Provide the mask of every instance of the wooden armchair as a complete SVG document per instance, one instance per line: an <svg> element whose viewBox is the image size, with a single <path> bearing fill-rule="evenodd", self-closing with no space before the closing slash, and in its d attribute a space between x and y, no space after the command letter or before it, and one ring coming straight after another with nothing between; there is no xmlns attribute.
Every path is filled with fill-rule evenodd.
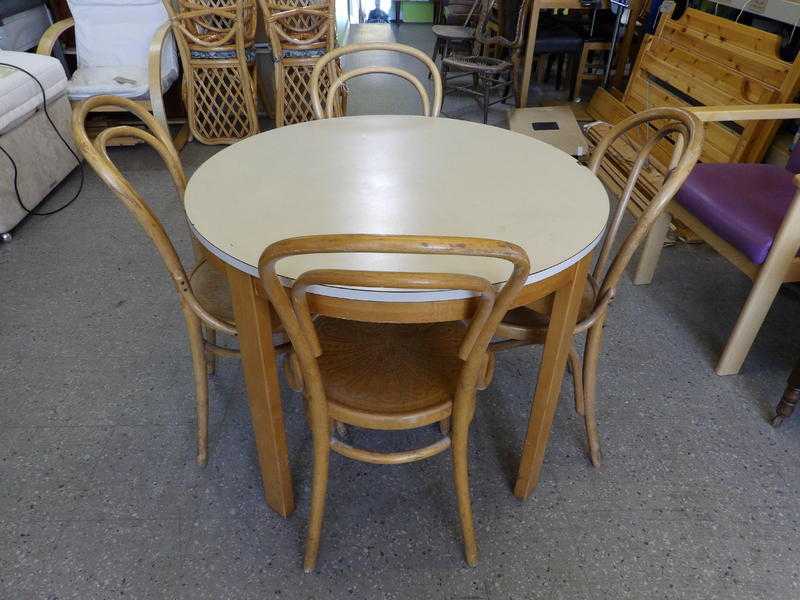
<svg viewBox="0 0 800 600"><path fill-rule="evenodd" d="M37 49L37 53L49 56L60 37L71 28L75 29L77 67L68 84L68 96L74 108L89 98L100 95L112 95L130 99L154 115L161 125L169 130L162 97L179 77L178 60L169 20L161 0L139 0L115 4L98 0L68 0L73 17L55 23L43 34ZM119 106L94 106L97 112L118 112Z"/></svg>
<svg viewBox="0 0 800 600"><path fill-rule="evenodd" d="M753 280L753 286L715 370L721 375L735 374L739 371L782 283L800 281L800 191L800 145L795 148L785 169L769 164L701 164L696 167L667 209L668 213L686 225L703 240ZM768 105L705 107L688 109L702 121L714 125L724 122L743 122L800 118L800 104ZM669 216L662 216L649 235L635 279L636 284L648 284L652 279L669 225Z"/></svg>

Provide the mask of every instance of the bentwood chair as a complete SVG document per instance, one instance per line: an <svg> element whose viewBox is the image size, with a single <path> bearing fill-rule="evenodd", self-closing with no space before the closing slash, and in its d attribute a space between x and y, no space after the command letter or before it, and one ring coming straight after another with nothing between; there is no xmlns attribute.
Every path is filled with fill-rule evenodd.
<svg viewBox="0 0 800 600"><path fill-rule="evenodd" d="M260 280L294 347L288 361L292 381L305 393L314 447L313 488L304 565L306 572L313 570L318 553L326 496L330 450L352 459L377 464L399 464L425 459L452 447L453 473L467 564L476 565L477 553L468 482L468 429L474 414L476 390L488 385L491 361L487 348L497 326L521 289L530 270L528 256L517 245L489 239L419 236L337 235L299 237L280 241L266 248L259 261ZM385 253L491 257L512 263L511 278L497 290L483 277L461 274L320 269L305 271L287 291L276 272L276 263L287 257L331 253ZM420 323L414 317L397 311L393 303L375 303L365 312L361 306L314 306L308 295L311 286L370 287L425 290L463 290L475 294L474 312L468 321L436 322L436 318ZM334 435L332 423L379 430L407 430L438 423L442 428L442 438L426 447L400 452L382 453L352 446ZM317 319L312 320L311 307Z"/></svg>
<svg viewBox="0 0 800 600"><path fill-rule="evenodd" d="M214 356L238 356L240 352L216 345L216 333L220 332L234 337L238 335L234 319L227 283L224 274L213 265L207 253L197 245L194 250L199 262L187 273L165 229L149 205L122 174L108 155L107 146L119 137L131 137L150 145L162 158L169 172L179 197L182 202L187 179L168 133L160 122L135 101L113 96L96 96L79 105L72 118L73 132L80 151L99 176L132 214L148 235L159 253L170 275L178 293L187 328L193 365L196 390L197 430L197 462L205 465L207 458L208 407L208 374L214 370ZM105 129L91 142L87 134L85 124L88 112L104 106L117 107L131 112L142 121L146 129L130 126L118 126Z"/></svg>
<svg viewBox="0 0 800 600"><path fill-rule="evenodd" d="M704 133L702 124L693 114L676 108L658 108L644 111L622 121L610 129L598 144L590 159L589 168L595 175L608 154L626 153L627 181L607 229L593 272L589 274L574 334L587 333L582 364L573 346L570 352L570 368L573 375L576 411L584 416L591 461L599 467L601 456L595 414L596 381L598 362L609 306L615 297L620 280L629 262L653 224L657 220L686 179L697 161L702 148ZM530 305L509 311L497 330L497 337L505 339L492 345L496 351L523 345L544 343L549 323L547 306ZM672 151L666 162L669 166L661 184L648 207L622 242L612 259L616 240L635 185L654 152ZM665 143L666 139L675 140L674 147Z"/></svg>
<svg viewBox="0 0 800 600"><path fill-rule="evenodd" d="M184 71L183 92L191 135L203 144L230 144L258 133L260 129L257 114L257 86L255 40L257 12L254 0L163 0L171 19Z"/></svg>
<svg viewBox="0 0 800 600"><path fill-rule="evenodd" d="M411 83L420 95L424 116L438 117L441 109L442 101L442 81L436 65L427 54L413 47L397 43L376 42L372 43L354 44L334 49L321 58L314 68L311 80L312 101L316 118L319 119L340 116L337 112L338 92L339 88L352 78L368 74L381 73L397 76ZM408 71L394 66L369 66L357 68L337 74L334 69L339 57L367 51L385 51L408 55L417 59L426 66L431 76L433 87L433 97L431 101L425 86L418 78ZM325 72L330 81L323 107L321 82Z"/></svg>
<svg viewBox="0 0 800 600"><path fill-rule="evenodd" d="M515 38L511 40L501 35L493 35L490 30L490 20L496 0L488 0L481 11L476 31L472 53L468 55L454 55L442 58L442 76L445 86L445 94L457 91L481 98L483 111L483 123L487 124L489 106L504 101L511 97L508 89L513 89L514 98L518 98L518 69L527 21L530 10L530 0L521 0L516 25ZM448 83L468 76L472 78L472 85L448 85ZM487 48L504 53L506 57L500 58L486 55ZM503 88L500 98L494 100L490 99L494 91ZM448 77L451 71L457 74Z"/></svg>
<svg viewBox="0 0 800 600"><path fill-rule="evenodd" d="M314 3L307 6L299 5L297 0L287 0L277 3L259 0L275 63L275 127L314 120L311 89L311 78L314 67L320 58L335 48L335 24L332 6L329 2ZM326 93L330 82L324 75L320 83L322 94Z"/></svg>

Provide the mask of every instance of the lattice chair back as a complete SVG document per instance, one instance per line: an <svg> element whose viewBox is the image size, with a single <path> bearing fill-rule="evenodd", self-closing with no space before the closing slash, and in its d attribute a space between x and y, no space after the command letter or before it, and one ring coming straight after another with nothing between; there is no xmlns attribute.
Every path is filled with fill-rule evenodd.
<svg viewBox="0 0 800 600"><path fill-rule="evenodd" d="M183 94L187 109L190 131L195 138L206 144L229 144L259 132L256 103L257 91L255 40L257 14L254 0L164 0L172 21L184 69Z"/></svg>
<svg viewBox="0 0 800 600"><path fill-rule="evenodd" d="M319 59L335 47L335 23L332 6L329 2L317 2L306 0L286 0L280 3L259 0L264 17L264 21L273 54L275 66L275 127L314 120L310 85L313 69ZM330 81L326 74L320 83L327 92ZM340 106L344 101L344 94L340 98Z"/></svg>
<svg viewBox="0 0 800 600"><path fill-rule="evenodd" d="M313 71L311 84L312 98L315 116L319 119L340 116L337 110L338 90L350 79L367 74L382 73L399 77L411 83L419 94L424 116L439 117L443 97L442 78L436 65L428 55L413 47L396 43L374 42L376 43L353 44L338 48L325 55L317 64ZM433 96L431 100L425 85L414 75L406 70L391 66L370 66L358 68L339 74L332 71L332 67L341 56L367 51L386 51L404 54L416 58L426 66L429 72L433 87ZM321 84L322 78L326 71L331 83L326 93Z"/></svg>

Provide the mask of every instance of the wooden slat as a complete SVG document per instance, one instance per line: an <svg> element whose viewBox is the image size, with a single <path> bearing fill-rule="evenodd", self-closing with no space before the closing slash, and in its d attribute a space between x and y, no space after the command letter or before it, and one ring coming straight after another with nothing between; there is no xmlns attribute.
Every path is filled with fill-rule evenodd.
<svg viewBox="0 0 800 600"><path fill-rule="evenodd" d="M661 38L709 60L736 70L750 77L760 80L765 84L778 89L781 85L791 65L776 58L738 48L734 52L732 48L715 43L700 32L683 27L666 19L666 23Z"/></svg>
<svg viewBox="0 0 800 600"><path fill-rule="evenodd" d="M722 45L731 45L741 49L748 50L770 57L777 57L780 50L781 36L737 23L729 19L712 15L695 9L687 9L678 21L688 29L701 32L706 39L718 42Z"/></svg>
<svg viewBox="0 0 800 600"><path fill-rule="evenodd" d="M665 40L655 38L647 49L648 53L663 62L672 65L676 68L718 89L734 98L736 104L765 102L764 98L772 98L778 90L774 87L768 86L757 79L749 77L734 69L711 61L706 57L695 52L689 52Z"/></svg>

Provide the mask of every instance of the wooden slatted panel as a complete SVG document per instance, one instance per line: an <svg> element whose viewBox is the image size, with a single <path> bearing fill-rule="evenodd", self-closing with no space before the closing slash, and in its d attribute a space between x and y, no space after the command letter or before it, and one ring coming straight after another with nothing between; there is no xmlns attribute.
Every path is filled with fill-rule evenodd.
<svg viewBox="0 0 800 600"><path fill-rule="evenodd" d="M775 34L737 23L729 19L719 17L694 9L687 9L678 22L688 30L694 30L699 32L708 40L723 46L734 47L741 50L750 51L772 58L777 57L780 49L781 37Z"/></svg>
<svg viewBox="0 0 800 600"><path fill-rule="evenodd" d="M648 45L647 53L662 62L673 66L680 71L691 75L692 78L703 82L718 89L735 100L735 104L746 103L768 103L778 94L776 89L761 82L758 78L749 76L726 65L717 63L698 53L688 51L674 44L670 41L657 38L653 38Z"/></svg>
<svg viewBox="0 0 800 600"><path fill-rule="evenodd" d="M764 84L779 90L792 65L776 58L739 48L734 49L706 36L702 31L690 30L679 21L672 21L667 18L663 18L664 26L660 34L656 36L661 40L669 42L703 58L728 67L750 77L760 80Z"/></svg>

